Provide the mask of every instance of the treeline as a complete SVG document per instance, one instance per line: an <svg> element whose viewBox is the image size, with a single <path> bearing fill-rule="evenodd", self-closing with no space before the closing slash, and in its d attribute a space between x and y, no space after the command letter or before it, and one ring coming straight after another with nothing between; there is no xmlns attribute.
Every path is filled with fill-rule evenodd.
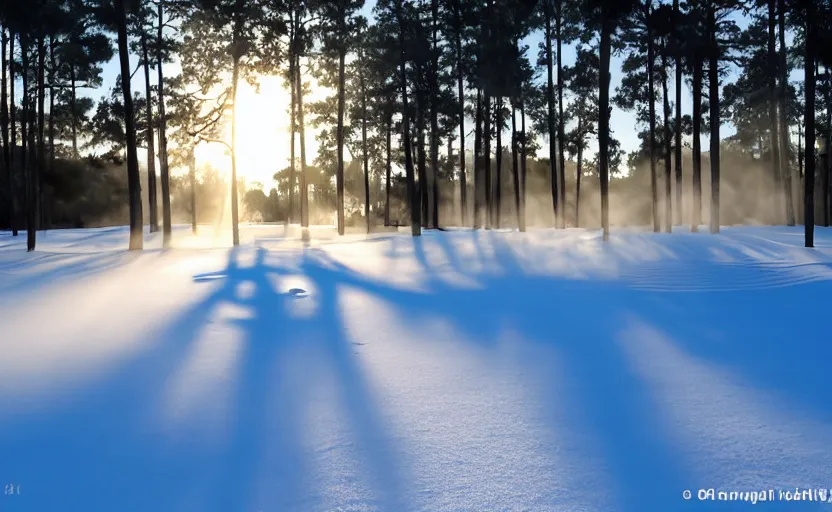
<svg viewBox="0 0 832 512"><path fill-rule="evenodd" d="M30 251L35 245L35 230L43 224L45 195L57 193L48 183L62 162L79 161L79 145L110 148L105 161L125 160L132 249L142 247L142 182L136 148L147 148L146 178L150 229L157 230L160 194L164 243L170 239L172 191L169 168L186 167L194 219L198 184L194 150L202 142L221 143L231 152L231 210L234 244L238 243L239 196L249 214L258 209L262 220L284 216L308 226L312 208L332 204L339 233L357 219L409 224L413 234L446 224L526 229L529 198L546 193L551 226L583 225L581 200L589 185L601 202L596 216L606 239L610 225L610 179L625 165L631 172L612 187L644 200L655 232L686 222L695 231L706 218L711 232L720 231L721 189L727 183L733 198L765 193L766 222L806 225L806 245L811 247L814 222L829 223L829 162L815 148L830 134L832 10L827 0L377 0L370 20L361 15L364 0L7 0L0 8L2 31L2 136L6 215L12 228L27 226ZM237 175L237 127L233 108L241 81L255 82L262 75L282 75L291 98L289 135L290 165L276 174L274 193L241 192ZM101 66L117 53L122 77L145 76L141 94L131 90L131 80L119 80L115 89L96 104L78 96L78 89L101 86ZM613 107L635 113L642 145L625 156L609 126ZM740 168L768 170L725 183L726 150ZM612 89L610 69L614 54L623 57L621 84ZM315 128L319 147L313 162L308 162L306 135ZM312 82L333 92L324 101L308 101ZM683 83L692 92L692 113L682 115ZM523 45L533 33L542 39L538 49ZM794 69L803 69L803 82L789 81ZM721 129L728 122L737 134L722 138ZM574 63L564 63L565 48L574 48ZM177 77L166 74L174 61L182 71Z"/></svg>

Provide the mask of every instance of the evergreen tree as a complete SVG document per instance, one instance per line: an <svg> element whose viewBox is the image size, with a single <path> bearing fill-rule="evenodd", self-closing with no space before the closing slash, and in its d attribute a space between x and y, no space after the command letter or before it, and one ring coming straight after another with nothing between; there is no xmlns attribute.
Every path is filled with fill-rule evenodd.
<svg viewBox="0 0 832 512"><path fill-rule="evenodd" d="M256 38L261 32L255 29L262 23L262 14L259 3L254 0L198 0L197 9L190 21L191 28L197 30L201 34L190 39L191 49L187 54L194 62L183 63L183 68L189 65L192 70L200 70L194 76L200 81L203 91L207 91L214 87L223 87L229 110L231 136L228 145L231 155L231 213L233 246L239 245L237 165L236 138L237 129L236 118L237 95L240 79L254 80L256 75L257 51L261 48ZM230 71L231 83L223 83L222 73Z"/></svg>
<svg viewBox="0 0 832 512"><path fill-rule="evenodd" d="M576 125L566 136L566 148L570 155L576 157L575 226L580 226L580 187L584 169L584 152L588 149L589 138L597 133L598 113L597 101L598 95L598 77L599 59L596 51L588 45L582 45L577 48L575 66L563 68L568 90L572 92L575 98L567 111L568 117L574 120Z"/></svg>
<svg viewBox="0 0 832 512"><path fill-rule="evenodd" d="M359 27L366 22L355 14L363 6L363 0L339 0L334 2L324 1L316 4L318 13L321 19L320 30L322 42L322 56L325 62L323 69L329 71L330 81L336 85L337 93L336 152L337 227L338 233L343 236L345 230L344 207L344 169L345 115L346 101L345 95L346 83L345 63L347 54L355 49L358 41L355 36L359 31Z"/></svg>

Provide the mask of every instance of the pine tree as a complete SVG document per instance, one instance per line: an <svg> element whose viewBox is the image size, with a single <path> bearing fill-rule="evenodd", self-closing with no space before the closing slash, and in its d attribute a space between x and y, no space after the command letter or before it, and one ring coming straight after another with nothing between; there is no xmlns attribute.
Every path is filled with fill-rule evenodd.
<svg viewBox="0 0 832 512"><path fill-rule="evenodd" d="M613 40L619 27L619 20L624 19L636 8L637 2L633 0L584 0L581 8L589 27L596 28L600 35L600 59L599 74L600 78L599 99L599 134L598 138L599 148L598 156L599 164L601 202L601 214L603 237L605 241L609 239L609 201L608 196L611 155L615 153L611 137L609 123L610 101L609 95L610 79L610 62L612 50Z"/></svg>
<svg viewBox="0 0 832 512"><path fill-rule="evenodd" d="M260 32L253 28L263 21L258 3L253 0L198 0L198 10L191 18L191 28L203 31L209 37L191 38L197 51L188 51L189 57L197 62L183 63L183 69L187 66L201 71L198 76L204 91L220 84L222 71L231 71L231 82L225 85L226 107L230 107L230 141L226 143L231 153L231 204L232 238L233 245L239 245L237 161L236 143L237 131L236 117L237 97L240 79L252 79L256 71L252 65L257 51L261 48L256 39Z"/></svg>
<svg viewBox="0 0 832 512"><path fill-rule="evenodd" d="M815 115L816 91L817 25L816 13L818 9L814 0L800 0L801 13L804 17L804 49L805 125L805 148L804 209L805 247L814 247L814 235L815 213L814 203L815 167Z"/></svg>
<svg viewBox="0 0 832 512"><path fill-rule="evenodd" d="M649 161L651 189L651 208L654 233L660 231L660 215L658 209L657 169L656 171L658 142L656 136L656 114L655 110L656 94L655 89L657 80L655 51L656 41L656 24L660 19L655 13L652 0L643 0L631 13L630 17L626 19L627 25L626 36L623 41L629 50L622 69L624 76L613 101L623 110L636 110L639 122L648 124L647 157Z"/></svg>
<svg viewBox="0 0 832 512"><path fill-rule="evenodd" d="M575 97L567 112L568 117L576 121L576 126L567 134L566 145L568 152L577 158L575 204L575 226L580 226L580 187L583 174L584 153L588 147L589 138L597 133L598 113L597 101L599 84L598 79L599 58L596 51L591 47L582 45L577 48L575 65L564 69L567 86Z"/></svg>
<svg viewBox="0 0 832 512"><path fill-rule="evenodd" d="M14 172L12 168L11 155L13 148L10 147L11 142L9 136L9 109L7 101L7 72L8 62L13 59L7 58L7 51L9 39L5 25L5 20L0 19L0 134L2 145L2 162L6 177L7 188L6 195L10 229L16 233L15 210Z"/></svg>
<svg viewBox="0 0 832 512"><path fill-rule="evenodd" d="M410 135L409 104L406 69L407 65L406 42L405 32L408 20L405 16L403 0L392 0L392 5L398 37L399 55L399 83L402 106L402 134L405 156L405 166L407 189L411 220L411 232L413 236L421 236L419 196L416 189L413 162L412 143ZM378 2L376 8L377 12L383 11L384 7L383 2Z"/></svg>

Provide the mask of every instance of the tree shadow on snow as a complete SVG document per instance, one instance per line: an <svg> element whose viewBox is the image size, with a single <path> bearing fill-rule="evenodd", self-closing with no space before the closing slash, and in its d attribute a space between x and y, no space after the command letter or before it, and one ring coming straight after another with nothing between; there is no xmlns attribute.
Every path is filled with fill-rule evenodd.
<svg viewBox="0 0 832 512"><path fill-rule="evenodd" d="M358 462L366 491L359 501L384 510L409 510L402 500L405 479L394 461L393 448L363 376L354 359L353 346L344 333L334 281L318 280L316 250L305 250L299 255L271 255L260 247L254 251L231 249L227 267L217 272L195 276L194 280L211 288L201 300L183 310L171 324L150 329L145 349L131 360L111 368L80 393L54 400L47 412L39 413L36 422L17 418L0 424L0 451L4 453L0 473L3 481L20 482L26 493L16 498L13 510L153 510L317 510L324 501L305 434L315 421L304 416L307 405L293 396L314 384L314 377L287 371L305 361L297 355L300 348L329 363L324 368L333 380L353 449L363 459ZM213 327L238 332L215 343L236 343L235 377L228 378L230 400L223 419L194 417L177 422L167 420L163 405L188 363ZM300 316L291 314L297 302L309 299L295 290L275 289L274 277L302 275L311 279L316 307L312 315ZM229 318L220 312L230 306L239 311ZM222 395L205 397L208 402L222 401Z"/></svg>
<svg viewBox="0 0 832 512"><path fill-rule="evenodd" d="M828 434L832 411L825 396L832 383L825 365L832 353L818 323L829 281L776 283L765 275L783 272L775 268L745 268L748 273L763 274L744 288L742 280L726 290L691 289L688 293L656 293L618 279L577 279L529 272L506 237L496 233L474 232L459 235L471 239L475 255L460 256L449 235L396 240L390 252L402 259L410 249L424 271L428 292L401 290L367 278L332 260L314 270L320 282L338 282L379 298L399 311L398 319L416 333L430 320L448 320L468 341L494 348L507 328L532 341L555 348L564 362L575 423L598 441L605 468L609 473L617 510L644 510L677 504L682 491L697 482L717 486L726 484L714 481L713 467L702 467L697 448L679 442L686 434L673 431L672 406L661 402L666 383L682 402L698 405L697 413L714 413L714 417L702 418L718 450L745 441L750 450L771 450L758 459L747 453L732 461L734 470L759 475L742 481L753 486L799 485L822 474L826 458L804 459L802 446L789 447L789 439L802 437L800 430L784 434L781 429L802 428L799 420L790 423L792 414L812 420ZM656 241L658 258L650 272L693 261L713 275L709 276L717 285L739 271L735 265L719 265L698 252L697 243L688 241L677 249ZM566 258L565 267L585 265L581 251L559 250L551 257ZM448 270L477 280L478 287L461 287L443 278ZM620 259L634 256L633 247L612 244L601 249ZM468 272L465 261L489 262L485 272ZM749 424L759 432L732 431L734 424ZM697 389L696 378L726 378L728 382L705 382ZM756 439L774 439L780 446L762 446ZM784 458L783 467L770 467L768 459ZM750 389L750 397L721 395ZM697 280L697 268L685 268L692 280ZM773 417L760 414L779 408ZM719 411L726 404L739 410ZM436 266L437 252L444 263ZM796 322L802 316L812 321Z"/></svg>
<svg viewBox="0 0 832 512"><path fill-rule="evenodd" d="M208 290L204 297L154 333L146 351L111 371L81 395L68 398L29 427L0 423L0 452L4 456L0 477L30 489L10 510L236 510L316 510L349 504L327 502L333 489L319 473L338 469L315 464L321 445L310 444L311 431L330 421L347 431L351 446L333 446L358 456L358 481L339 474L339 485L367 490L354 499L367 508L399 512L415 508L410 474L359 363L346 327L339 291L347 287L382 300L394 310L406 329L417 332L431 319L449 321L465 342L494 351L507 328L534 344L552 348L563 370L571 425L550 424L552 431L567 427L587 433L600 460L588 458L606 478L597 480L613 498L613 510L636 511L680 508L682 490L691 487L697 472L688 453L680 451L665 415L655 403L656 385L638 372L641 364L653 365L656 353L634 353L621 343L622 332L635 320L666 335L676 350L723 370L754 389L800 402L816 418L829 422L830 410L822 395L832 386L823 364L832 353L818 338L818 326L793 322L794 314L819 314L822 304L807 306L804 296L828 290L822 281L785 289L681 294L646 293L616 279L582 279L535 272L519 254L527 249L515 234L465 232L414 237L390 237L392 256L405 257L411 250L424 275L427 291L406 290L360 274L318 249L270 252L262 248L231 250L225 269L193 277ZM158 417L159 406L209 328L234 330L234 376L214 378L230 386L224 428L197 416L172 426ZM335 421L309 413L308 393L326 379L338 405ZM578 251L552 251L567 266L581 267L585 255ZM478 286L462 286L446 279L449 273L470 277ZM799 354L802 364L777 364ZM543 443L546 456L563 448ZM488 263L484 271L474 271L471 261ZM521 360L520 364L538 367L546 361ZM239 311L224 317L218 313L229 306ZM223 402L222 396L210 394L207 402ZM474 255L459 252L466 244L474 249Z"/></svg>

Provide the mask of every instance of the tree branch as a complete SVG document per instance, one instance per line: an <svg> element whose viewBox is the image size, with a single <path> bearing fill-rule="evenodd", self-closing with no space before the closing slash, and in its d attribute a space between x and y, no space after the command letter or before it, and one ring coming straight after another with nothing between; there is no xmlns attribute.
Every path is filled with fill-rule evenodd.
<svg viewBox="0 0 832 512"><path fill-rule="evenodd" d="M69 84L53 84L45 83L45 87L49 88L60 89L71 89L73 85ZM77 89L85 89L87 88L92 89L96 89L100 87L92 84L76 84L75 87Z"/></svg>
<svg viewBox="0 0 832 512"><path fill-rule="evenodd" d="M223 145L230 151L234 151L229 144L223 140L204 137L198 134L190 134L198 138L201 142L212 143L218 143Z"/></svg>
<svg viewBox="0 0 832 512"><path fill-rule="evenodd" d="M137 66L135 70L131 73L130 77L131 81L133 78L142 66L142 65L141 61Z"/></svg>
<svg viewBox="0 0 832 512"><path fill-rule="evenodd" d="M309 23L313 21L318 21L322 19L322 17L320 16L314 16L312 17L307 19L300 22L298 25L302 27Z"/></svg>

